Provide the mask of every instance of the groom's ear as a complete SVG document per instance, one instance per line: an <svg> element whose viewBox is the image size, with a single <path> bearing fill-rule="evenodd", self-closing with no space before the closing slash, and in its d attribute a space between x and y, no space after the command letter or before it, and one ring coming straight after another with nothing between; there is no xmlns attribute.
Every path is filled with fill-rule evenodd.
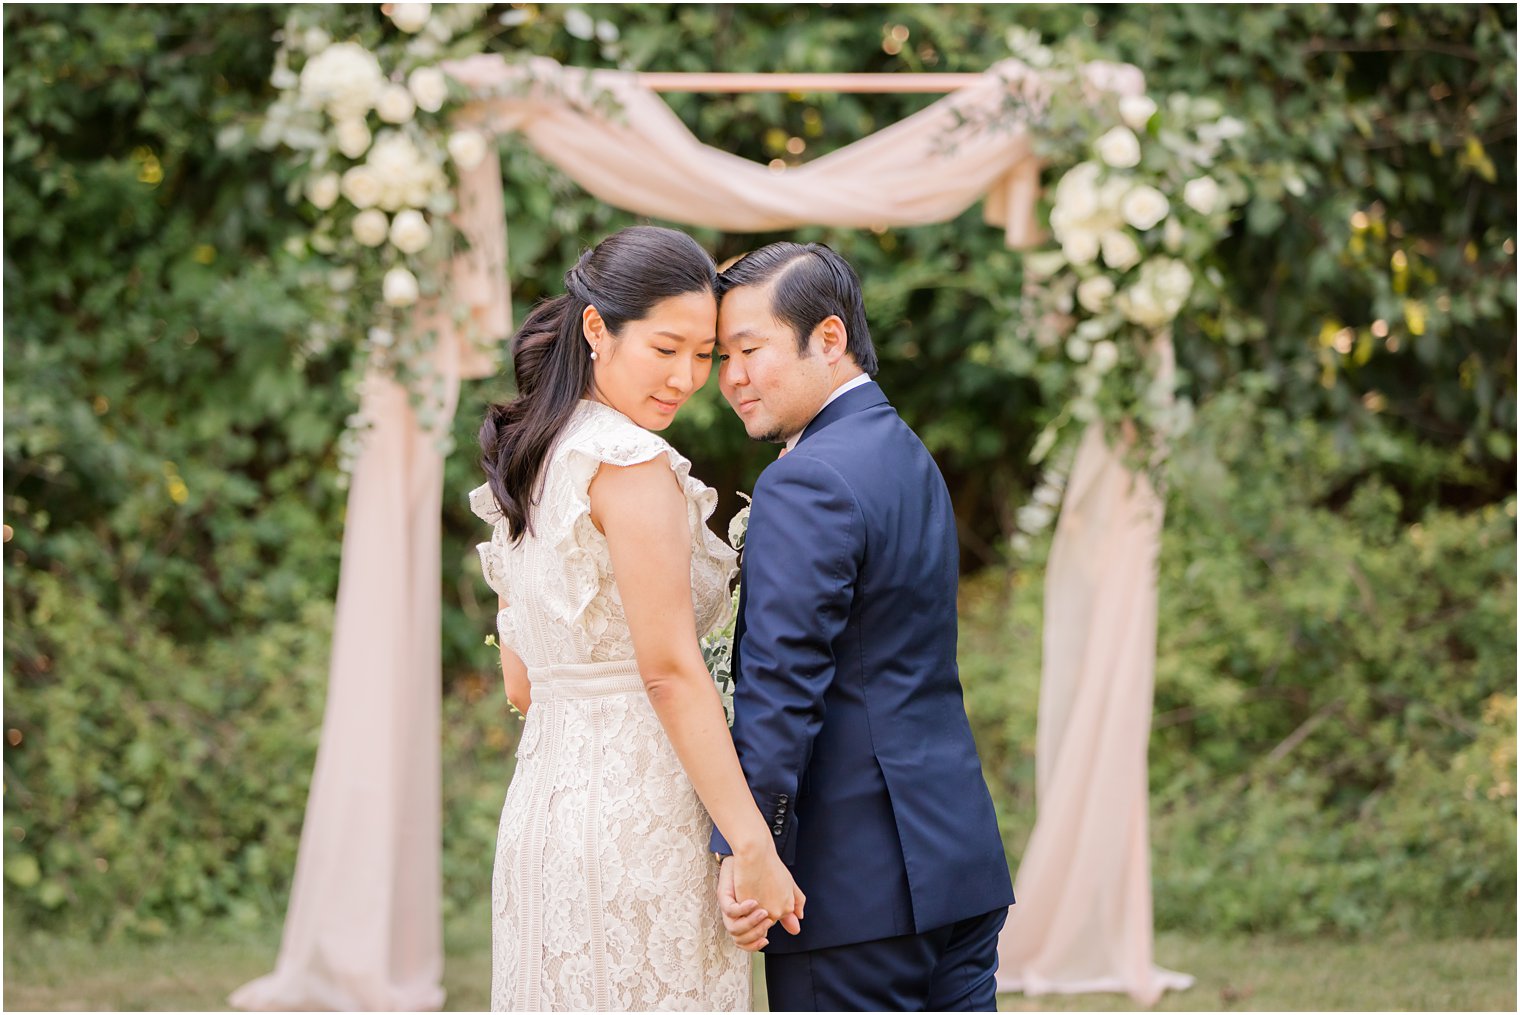
<svg viewBox="0 0 1520 1015"><path fill-rule="evenodd" d="M815 327L812 338L820 343L822 355L831 367L848 353L848 334L845 324L838 315L830 315Z"/></svg>

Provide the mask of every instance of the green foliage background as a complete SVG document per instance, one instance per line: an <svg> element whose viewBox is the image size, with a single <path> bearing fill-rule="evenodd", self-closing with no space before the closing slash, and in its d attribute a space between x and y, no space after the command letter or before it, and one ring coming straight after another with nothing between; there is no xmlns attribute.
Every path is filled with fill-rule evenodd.
<svg viewBox="0 0 1520 1015"><path fill-rule="evenodd" d="M1162 620L1151 769L1156 912L1160 925L1209 932L1363 933L1396 924L1445 933L1512 933L1515 916L1515 12L1487 6L1334 7L626 5L593 11L620 29L615 49L567 33L563 8L528 5L529 20L495 36L500 51L651 70L976 71L1003 57L1010 26L1142 67L1153 91L1213 96L1250 126L1260 168L1252 200L1214 262L1227 298L1190 315L1177 336L1189 388L1207 408L1176 461L1161 570ZM14 924L152 935L210 920L268 921L283 911L320 719L344 503L336 466L362 322L341 319L325 296L330 268L292 242L306 223L282 198L288 170L276 154L216 147L217 132L261 110L282 7L6 6L5 29L5 874ZM800 230L839 248L863 275L886 389L941 462L959 509L967 572L963 664L970 705L1015 860L1032 821L1041 565L1011 566L1001 551L1034 474L1025 463L1049 385L999 352L1020 262L973 210L954 223L886 233ZM481 897L514 734L483 639L493 613L470 548L482 535L463 501L477 474L467 450L449 461L444 515L446 888L452 905ZM752 159L812 159L923 107L928 96L671 96L672 107L706 141ZM517 141L503 149L517 308L549 292L584 244L634 219L593 201ZM670 433L719 490L748 489L767 453L746 443L709 388ZM466 386L454 436L468 449L483 401L507 393L505 378ZM698 233L720 259L776 238ZM1308 182L1301 195L1284 188L1285 166Z"/></svg>

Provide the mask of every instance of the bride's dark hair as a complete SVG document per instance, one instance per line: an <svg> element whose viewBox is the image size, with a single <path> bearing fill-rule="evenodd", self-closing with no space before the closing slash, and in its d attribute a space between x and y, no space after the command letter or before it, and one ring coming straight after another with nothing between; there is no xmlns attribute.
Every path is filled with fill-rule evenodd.
<svg viewBox="0 0 1520 1015"><path fill-rule="evenodd" d="M593 376L589 345L583 340L582 319L586 306L594 306L615 339L625 323L642 319L660 300L690 293L717 291L714 261L692 238L677 230L639 225L619 231L584 253L564 277L565 293L536 305L512 339L511 348L518 397L489 407L479 434L483 466L492 492L504 514L514 541L531 530L531 517L544 461L579 403L592 389Z"/></svg>

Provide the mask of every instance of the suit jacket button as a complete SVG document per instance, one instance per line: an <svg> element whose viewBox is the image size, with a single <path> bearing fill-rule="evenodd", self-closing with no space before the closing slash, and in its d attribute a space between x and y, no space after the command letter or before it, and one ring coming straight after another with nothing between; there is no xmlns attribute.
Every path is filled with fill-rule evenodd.
<svg viewBox="0 0 1520 1015"><path fill-rule="evenodd" d="M782 836L783 832L783 828L781 826L777 826L773 828L773 836L778 838Z"/></svg>

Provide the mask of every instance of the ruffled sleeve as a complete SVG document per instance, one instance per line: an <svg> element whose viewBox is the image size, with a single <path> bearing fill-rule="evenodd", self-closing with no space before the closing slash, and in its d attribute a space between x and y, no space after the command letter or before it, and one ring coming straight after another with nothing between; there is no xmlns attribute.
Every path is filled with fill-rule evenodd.
<svg viewBox="0 0 1520 1015"><path fill-rule="evenodd" d="M469 500L472 513L493 526L492 540L478 543L476 549L481 561L482 569L487 584L501 597L508 597L507 590L504 547L499 543L505 523L505 517L488 484L483 484L470 492Z"/></svg>
<svg viewBox="0 0 1520 1015"><path fill-rule="evenodd" d="M557 548L569 574L577 576L569 605L572 623L580 623L601 587L599 570L610 569L604 536L595 527L590 516L589 486L602 465L630 466L664 456L685 494L692 542L692 570L694 605L700 637L727 621L730 598L727 591L736 570L737 553L707 526L718 504L717 492L691 476L691 462L663 439L617 414L615 424L595 427L565 448L561 472L567 485L568 503L574 506L557 530Z"/></svg>

